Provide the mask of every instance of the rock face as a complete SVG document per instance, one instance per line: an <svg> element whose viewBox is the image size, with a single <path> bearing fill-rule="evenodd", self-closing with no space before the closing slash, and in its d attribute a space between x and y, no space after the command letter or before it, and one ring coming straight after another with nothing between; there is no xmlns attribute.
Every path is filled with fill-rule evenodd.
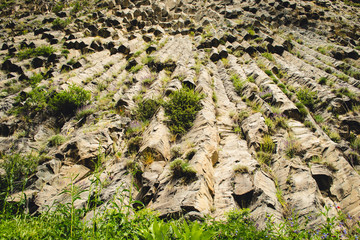
<svg viewBox="0 0 360 240"><path fill-rule="evenodd" d="M125 0L96 4L91 2L77 13L72 13L67 6L57 14L40 8L37 15L30 14L33 3L27 3L19 9L14 2L1 10L0 51L1 62L0 83L0 153L4 158L14 153L39 155L41 160L29 180L24 192L31 203L30 212L41 211L56 202L69 202L69 196L60 193L71 183L83 191L80 199L75 202L76 207L82 207L92 195L95 175L103 182L100 194L102 204L110 201L125 189L131 189L132 198L142 202L144 206L158 211L163 218L185 215L198 219L206 215L222 218L226 212L239 208L249 208L253 218L261 227L268 213L276 221L295 213L304 220L306 216L314 216L309 225L321 224L325 219L315 216L328 204L340 206L344 213L360 218L360 58L359 7L346 5L343 1L192 1L175 0L157 1L153 0L141 1ZM182 135L172 134L165 108L171 94L183 88L192 89L201 95L201 108L190 128ZM70 116L54 111L53 96L74 84L92 93L90 103L73 110ZM186 162L196 173L191 180L174 176L172 162L179 158ZM19 201L23 194L15 188L8 201ZM7 174L0 159L0 179ZM331 209L329 214L335 214L337 209Z"/></svg>

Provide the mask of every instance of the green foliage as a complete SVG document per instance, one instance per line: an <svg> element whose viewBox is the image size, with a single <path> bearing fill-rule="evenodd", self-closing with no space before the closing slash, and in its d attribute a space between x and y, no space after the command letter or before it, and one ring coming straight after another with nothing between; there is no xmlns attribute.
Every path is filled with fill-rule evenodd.
<svg viewBox="0 0 360 240"><path fill-rule="evenodd" d="M143 65L139 64L135 65L137 66L130 67L132 68L128 71L131 73L136 73L142 69L143 67Z"/></svg>
<svg viewBox="0 0 360 240"><path fill-rule="evenodd" d="M298 217L295 213L275 224L273 217L265 213L264 226L260 229L250 216L250 208L238 209L228 212L225 220L215 220L207 217L202 221L189 221L182 218L177 220L170 218L165 221L161 219L153 212L147 209L135 211L134 206L143 204L130 198L132 191L126 189L120 190L114 195L114 199L103 205L103 211L97 211L96 205L104 203L98 201L96 192L100 192L102 183L96 176L91 182L94 192L88 200L84 208L75 208L75 201L79 200L83 192L75 183L76 177L71 179L71 185L61 193L69 198L69 204L59 204L50 211L46 211L36 215L29 215L24 213L12 214L10 212L0 213L0 239L7 239L135 239L168 240L172 239L195 240L203 240L216 239L220 240L237 239L249 240L258 239L277 239L281 240L292 239L357 239L360 232L360 223L358 219L354 221L352 216L346 215L339 206L325 205L324 210L318 214L323 216L324 222L314 226L308 225L315 215ZM86 220L85 215L92 210L93 214L91 220ZM282 193L279 189L277 193L278 199L283 201ZM352 221L356 224L351 228L347 221ZM337 215L329 214L336 211Z"/></svg>
<svg viewBox="0 0 360 240"><path fill-rule="evenodd" d="M131 138L128 143L128 151L130 154L134 154L138 152L140 148L142 141L142 137L138 136Z"/></svg>
<svg viewBox="0 0 360 240"><path fill-rule="evenodd" d="M320 123L324 122L324 120L322 116L320 115L316 115L315 114L314 119L316 122L317 123L319 124Z"/></svg>
<svg viewBox="0 0 360 240"><path fill-rule="evenodd" d="M30 59L28 58L40 56L48 57L53 53L56 51L52 46L39 46L41 47L33 48L29 48L19 51L16 55L19 60Z"/></svg>
<svg viewBox="0 0 360 240"><path fill-rule="evenodd" d="M74 15L83 9L83 6L82 8L81 3L84 3L81 1L76 1L73 5L73 6L70 12L71 15Z"/></svg>
<svg viewBox="0 0 360 240"><path fill-rule="evenodd" d="M268 52L265 52L261 54L262 56L266 58L270 61L274 61L274 58L272 54Z"/></svg>
<svg viewBox="0 0 360 240"><path fill-rule="evenodd" d="M271 118L269 118L265 117L265 124L266 124L268 128L268 132L270 133L274 133L275 129L275 125Z"/></svg>
<svg viewBox="0 0 360 240"><path fill-rule="evenodd" d="M298 102L295 104L298 109L299 109L300 117L302 119L303 119L308 115L308 111L305 107L304 104L300 103L302 102Z"/></svg>
<svg viewBox="0 0 360 240"><path fill-rule="evenodd" d="M60 2L56 3L57 4L53 7L52 11L55 13L57 13L63 10L64 6L64 4Z"/></svg>
<svg viewBox="0 0 360 240"><path fill-rule="evenodd" d="M360 152L360 137L358 137L354 138L353 140L351 140L350 144L353 149Z"/></svg>
<svg viewBox="0 0 360 240"><path fill-rule="evenodd" d="M338 132L336 131L330 131L328 134L331 140L337 143L339 143L341 139L341 138Z"/></svg>
<svg viewBox="0 0 360 240"><path fill-rule="evenodd" d="M29 78L29 81L31 85L35 85L42 81L44 78L43 74L41 73L37 73L39 74L35 74Z"/></svg>
<svg viewBox="0 0 360 240"><path fill-rule="evenodd" d="M0 161L0 168L5 169L5 176L0 176L0 211L3 204L2 200L7 194L12 193L19 190L22 190L25 186L30 175L35 172L38 164L39 160L38 156L31 154L24 155L17 154L5 155L1 156L2 161Z"/></svg>
<svg viewBox="0 0 360 240"><path fill-rule="evenodd" d="M65 19L57 18L52 22L52 25L53 29L57 30L61 30L65 28L65 27L71 23L71 19L69 18Z"/></svg>
<svg viewBox="0 0 360 240"><path fill-rule="evenodd" d="M169 118L169 120L167 123L172 133L181 135L187 132L191 128L196 117L197 112L202 108L200 101L203 97L203 95L201 95L195 91L191 89L185 87L180 90L173 92L170 96L170 100L164 103L165 113Z"/></svg>
<svg viewBox="0 0 360 240"><path fill-rule="evenodd" d="M232 74L230 78L232 80L233 84L233 85L235 88L236 93L240 96L241 96L242 92L243 89L246 82L245 80L241 80L237 74Z"/></svg>
<svg viewBox="0 0 360 240"><path fill-rule="evenodd" d="M273 159L272 153L265 152L261 151L260 151L256 153L256 157L259 162L259 163L268 165L269 167Z"/></svg>
<svg viewBox="0 0 360 240"><path fill-rule="evenodd" d="M55 135L51 137L50 137L48 141L50 146L58 146L62 144L66 141L66 138L64 136L60 135Z"/></svg>
<svg viewBox="0 0 360 240"><path fill-rule="evenodd" d="M50 96L47 90L43 87L35 87L28 93L24 96L20 95L16 98L18 103L22 102L22 104L20 104L14 108L16 114L17 113L22 113L25 115L33 113L43 112L45 111L47 106L47 102L50 97Z"/></svg>
<svg viewBox="0 0 360 240"><path fill-rule="evenodd" d="M315 104L316 94L318 93L310 91L308 88L303 88L305 89L301 89L297 92L297 96L300 102L301 102L306 106L312 110L313 110Z"/></svg>
<svg viewBox="0 0 360 240"><path fill-rule="evenodd" d="M149 121L153 116L159 107L160 103L159 100L147 99L145 100L141 100L143 101L139 102L136 110L136 114L138 119L144 122L147 121Z"/></svg>
<svg viewBox="0 0 360 240"><path fill-rule="evenodd" d="M179 158L177 159L176 159L170 163L170 168L172 172L174 178L183 178L188 181L194 180L196 176L196 170L189 165L189 163Z"/></svg>
<svg viewBox="0 0 360 240"><path fill-rule="evenodd" d="M326 78L328 77L321 77L318 81L318 83L322 85L326 85L328 79Z"/></svg>
<svg viewBox="0 0 360 240"><path fill-rule="evenodd" d="M57 93L50 99L48 104L50 109L56 113L59 113L65 115L71 115L75 113L76 109L85 105L89 102L91 95L89 91L87 91L80 87L75 85L70 85L68 90L64 90Z"/></svg>
<svg viewBox="0 0 360 240"><path fill-rule="evenodd" d="M83 118L89 116L95 112L95 109L93 108L85 108L81 109L81 107L76 113L76 117L74 117L78 120L79 120Z"/></svg>

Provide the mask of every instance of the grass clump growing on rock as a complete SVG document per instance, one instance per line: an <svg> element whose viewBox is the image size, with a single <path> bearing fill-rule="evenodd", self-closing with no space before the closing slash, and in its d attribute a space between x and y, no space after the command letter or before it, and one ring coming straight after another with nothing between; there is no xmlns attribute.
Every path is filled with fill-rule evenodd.
<svg viewBox="0 0 360 240"><path fill-rule="evenodd" d="M89 102L91 95L89 91L87 91L80 87L76 85L70 85L68 90L64 90L57 93L50 99L49 104L50 109L56 113L62 114L65 115L70 115L74 113L75 113L76 109L85 105Z"/></svg>
<svg viewBox="0 0 360 240"><path fill-rule="evenodd" d="M172 172L174 178L184 178L187 180L191 180L195 178L196 176L196 170L191 167L189 163L179 158L170 163L170 168Z"/></svg>
<svg viewBox="0 0 360 240"><path fill-rule="evenodd" d="M299 100L299 101L312 110L314 109L315 102L316 96L316 92L313 92L308 89L309 88L303 88L305 89L301 89L297 92L297 96Z"/></svg>
<svg viewBox="0 0 360 240"><path fill-rule="evenodd" d="M48 142L49 140L49 145L52 146L58 146L62 144L66 141L65 137L61 135L56 135L52 136L51 138L49 138Z"/></svg>
<svg viewBox="0 0 360 240"><path fill-rule="evenodd" d="M202 108L200 101L204 96L191 89L185 87L180 90L171 93L169 97L170 97L169 101L164 103L165 113L169 118L167 124L170 130L173 134L177 134L181 135L187 132L193 125L193 121L195 120L197 112Z"/></svg>
<svg viewBox="0 0 360 240"><path fill-rule="evenodd" d="M233 169L235 173L249 173L249 171L248 167L244 165L239 164L237 165L233 168Z"/></svg>
<svg viewBox="0 0 360 240"><path fill-rule="evenodd" d="M39 46L41 47L33 48L28 48L18 52L16 56L17 56L19 60L22 60L27 59L33 57L41 56L48 57L53 53L56 51L52 46Z"/></svg>

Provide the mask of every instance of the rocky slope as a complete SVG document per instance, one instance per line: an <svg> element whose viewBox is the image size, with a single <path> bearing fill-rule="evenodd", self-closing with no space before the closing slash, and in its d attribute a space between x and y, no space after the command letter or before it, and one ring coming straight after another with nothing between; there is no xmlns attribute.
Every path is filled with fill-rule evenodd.
<svg viewBox="0 0 360 240"><path fill-rule="evenodd" d="M27 2L21 4L3 0L1 6L0 54L2 61L0 77L0 151L3 157L2 166L6 162L6 158L16 153L37 155L38 166L26 183L24 190L30 212L40 211L57 201L70 202L69 194L59 194L71 184L84 191L75 203L77 207L85 206L89 197L99 194L103 208L109 200L128 201L129 194L149 208L159 211L163 217L175 217L185 213L194 219L208 214L220 219L227 211L237 208L250 208L253 218L261 224L268 213L278 219L289 216L293 212L301 216L312 216L311 225L324 221L316 215L328 204L339 206L345 214L360 218L360 117L359 113L360 89L360 53L359 4L354 1L339 1L317 0L313 1L281 0L256 1L126 0L107 0L83 5L83 1L65 3ZM148 121L142 121L137 117L139 103L149 99L160 99L167 102L171 93L184 87L192 89L202 94L201 107L191 128L183 135L175 135L169 131L168 117L163 104L157 105L155 113ZM53 95L69 88L73 83L91 92L91 101L70 114L55 114L46 107ZM196 176L190 181L174 177L170 164L177 158L183 158L196 172ZM14 189L7 201L17 201L23 195L21 189ZM4 166L0 171L3 178L8 174ZM331 215L337 211L332 207Z"/></svg>

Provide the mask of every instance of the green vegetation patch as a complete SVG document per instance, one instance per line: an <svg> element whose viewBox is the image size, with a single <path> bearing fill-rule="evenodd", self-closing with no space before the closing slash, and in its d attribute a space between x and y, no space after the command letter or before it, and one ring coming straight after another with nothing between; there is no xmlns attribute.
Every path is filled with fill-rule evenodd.
<svg viewBox="0 0 360 240"><path fill-rule="evenodd" d="M180 90L173 92L170 96L170 100L164 103L165 113L169 118L167 124L170 130L173 134L177 134L182 135L188 131L193 125L193 121L195 120L197 112L201 110L202 106L200 101L204 96L191 89L185 87Z"/></svg>
<svg viewBox="0 0 360 240"><path fill-rule="evenodd" d="M70 85L68 90L64 90L57 93L52 97L50 99L48 104L50 109L56 113L59 113L65 115L69 115L74 114L77 109L85 105L89 102L91 95L89 91L87 91L80 87L76 85Z"/></svg>
<svg viewBox="0 0 360 240"><path fill-rule="evenodd" d="M51 46L39 46L41 47L33 48L28 48L21 51L16 54L18 55L16 55L19 60L30 59L28 58L40 56L48 57L53 53L57 51Z"/></svg>

